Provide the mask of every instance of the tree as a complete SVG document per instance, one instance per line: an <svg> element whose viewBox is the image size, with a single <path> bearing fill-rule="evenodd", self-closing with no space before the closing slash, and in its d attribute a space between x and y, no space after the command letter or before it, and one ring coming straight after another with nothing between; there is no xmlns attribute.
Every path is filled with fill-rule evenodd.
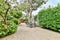
<svg viewBox="0 0 60 40"><path fill-rule="evenodd" d="M16 3L16 0L0 0L0 15L3 19L3 20L6 25L7 18L7 16L10 12L12 7L13 6L11 5Z"/></svg>
<svg viewBox="0 0 60 40"><path fill-rule="evenodd" d="M7 20L8 13L9 15L12 8L12 3L15 4L16 2L16 0L0 0L0 19L2 18L2 20L0 20L0 32L0 37L4 37L9 34L13 34L12 33L16 32L17 28L17 25L13 22L9 20Z"/></svg>
<svg viewBox="0 0 60 40"><path fill-rule="evenodd" d="M48 1L46 0L23 0L23 1L20 6L22 10L26 12L28 14L26 15L28 20L29 24L32 23L32 11L37 9L37 8L43 4L44 4ZM29 25L32 26L32 25L33 24Z"/></svg>

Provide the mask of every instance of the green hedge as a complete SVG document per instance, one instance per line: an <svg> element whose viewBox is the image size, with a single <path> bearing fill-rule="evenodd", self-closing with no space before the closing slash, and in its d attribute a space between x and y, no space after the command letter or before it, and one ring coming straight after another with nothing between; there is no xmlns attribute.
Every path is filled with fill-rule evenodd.
<svg viewBox="0 0 60 40"><path fill-rule="evenodd" d="M17 26L14 22L10 21L8 21L7 24L5 24L2 22L0 22L0 37L3 37L11 34L16 32L17 30Z"/></svg>
<svg viewBox="0 0 60 40"><path fill-rule="evenodd" d="M41 27L51 29L55 31L56 31L60 32L60 5L59 5L56 7L52 8L50 7L46 9L44 9L39 12L37 18L38 16L38 22Z"/></svg>

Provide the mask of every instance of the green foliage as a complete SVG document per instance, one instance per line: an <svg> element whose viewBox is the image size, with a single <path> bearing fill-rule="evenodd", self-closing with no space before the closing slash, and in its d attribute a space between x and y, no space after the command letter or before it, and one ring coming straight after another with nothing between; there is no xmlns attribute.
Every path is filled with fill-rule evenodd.
<svg viewBox="0 0 60 40"><path fill-rule="evenodd" d="M16 32L17 28L17 26L14 22L10 21L8 21L8 26L9 34Z"/></svg>
<svg viewBox="0 0 60 40"><path fill-rule="evenodd" d="M60 6L59 5L56 7L52 8L50 7L46 9L41 10L38 15L38 21L40 26L44 28L48 28L53 30L58 31L60 32Z"/></svg>
<svg viewBox="0 0 60 40"><path fill-rule="evenodd" d="M23 0L23 3L21 3L20 8L21 10L26 11L26 9L28 13L30 10L30 5L32 8L32 10L35 10L44 3L44 4L48 1L46 0ZM31 6L31 4L32 4L32 5Z"/></svg>
<svg viewBox="0 0 60 40"><path fill-rule="evenodd" d="M0 22L0 37L3 37L9 35L7 34L11 34L15 32L16 32L17 28L17 26L14 22L10 21L7 21L7 25L2 22ZM7 28L6 29L6 27L7 27Z"/></svg>
<svg viewBox="0 0 60 40"><path fill-rule="evenodd" d="M9 16L8 15L7 20L10 20L14 18L13 16Z"/></svg>
<svg viewBox="0 0 60 40"><path fill-rule="evenodd" d="M7 19L8 20L12 21L16 24L18 25L19 23L18 24L18 19L12 16L8 16Z"/></svg>
<svg viewBox="0 0 60 40"><path fill-rule="evenodd" d="M1 0L0 3L0 16L5 17L6 11L7 10L9 6L8 7L7 2L6 4L4 0Z"/></svg>
<svg viewBox="0 0 60 40"><path fill-rule="evenodd" d="M37 15L35 15L34 18L35 21L37 21Z"/></svg>
<svg viewBox="0 0 60 40"><path fill-rule="evenodd" d="M17 5L13 6L14 7L11 6L12 2L17 4L16 1L18 0L0 0L0 19L3 19L1 20L0 21L0 37L3 37L9 34L16 32L17 28L17 25L15 24L18 24L18 20L22 15L22 13L19 9ZM15 8L15 6L16 6L16 7Z"/></svg>
<svg viewBox="0 0 60 40"><path fill-rule="evenodd" d="M12 21L16 24L20 24L18 23L18 19L17 18L14 18L10 20Z"/></svg>
<svg viewBox="0 0 60 40"><path fill-rule="evenodd" d="M12 16L18 19L21 18L22 14L22 12L20 11L14 10L16 11L12 11L11 13L11 17Z"/></svg>

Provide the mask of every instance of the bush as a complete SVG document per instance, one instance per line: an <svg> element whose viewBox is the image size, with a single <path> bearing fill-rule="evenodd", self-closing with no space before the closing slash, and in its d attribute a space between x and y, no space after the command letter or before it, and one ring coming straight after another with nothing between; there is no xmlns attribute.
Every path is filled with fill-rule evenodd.
<svg viewBox="0 0 60 40"><path fill-rule="evenodd" d="M0 22L0 37L3 37L13 33L16 32L17 28L17 26L14 22L8 21L7 20L7 24L5 24L2 22Z"/></svg>
<svg viewBox="0 0 60 40"><path fill-rule="evenodd" d="M12 21L16 24L20 24L19 23L17 18L14 18L10 20Z"/></svg>
<svg viewBox="0 0 60 40"><path fill-rule="evenodd" d="M22 12L20 11L16 11L14 14L13 12L12 10L11 15L12 16L18 19L21 18L22 14Z"/></svg>
<svg viewBox="0 0 60 40"><path fill-rule="evenodd" d="M18 19L12 16L10 16L6 19L9 20L13 21L15 24L20 24L18 23Z"/></svg>
<svg viewBox="0 0 60 40"><path fill-rule="evenodd" d="M50 8L50 7L46 9L41 10L38 14L38 22L41 27L51 29L55 31L59 31L60 33L60 6L58 6L54 8Z"/></svg>
<svg viewBox="0 0 60 40"><path fill-rule="evenodd" d="M10 20L14 18L13 16L9 16L8 15L7 20Z"/></svg>
<svg viewBox="0 0 60 40"><path fill-rule="evenodd" d="M22 14L21 12L12 13L14 12L12 10L11 14L7 15L7 20L11 20L12 21L16 24L19 24L19 20L18 22L19 18L23 15Z"/></svg>

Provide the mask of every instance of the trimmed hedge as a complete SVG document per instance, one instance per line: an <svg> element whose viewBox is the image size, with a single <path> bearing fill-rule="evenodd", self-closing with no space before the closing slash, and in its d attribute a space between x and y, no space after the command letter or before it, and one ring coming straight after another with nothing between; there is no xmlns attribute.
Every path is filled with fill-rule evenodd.
<svg viewBox="0 0 60 40"><path fill-rule="evenodd" d="M16 32L17 30L17 26L14 22L10 21L8 21L7 24L5 24L2 22L0 22L0 37L3 37Z"/></svg>
<svg viewBox="0 0 60 40"><path fill-rule="evenodd" d="M60 5L59 5L56 7L52 8L50 7L46 9L44 9L39 12L37 18L38 16L38 22L41 27L50 29L56 31L60 32Z"/></svg>

